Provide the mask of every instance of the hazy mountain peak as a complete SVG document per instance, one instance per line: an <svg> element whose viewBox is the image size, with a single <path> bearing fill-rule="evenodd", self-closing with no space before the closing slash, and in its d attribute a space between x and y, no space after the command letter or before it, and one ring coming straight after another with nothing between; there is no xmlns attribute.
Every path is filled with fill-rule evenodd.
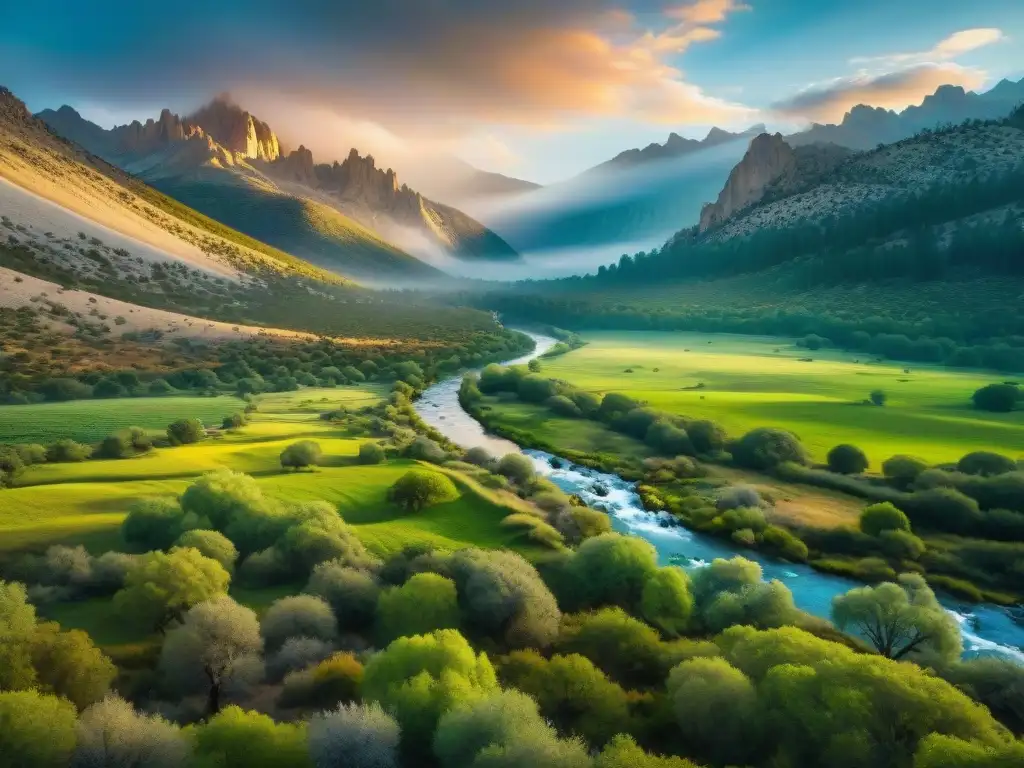
<svg viewBox="0 0 1024 768"><path fill-rule="evenodd" d="M256 159L271 162L279 158L282 152L279 140L268 124L257 119L232 101L228 94L220 94L190 116L189 120L198 125L217 142L229 150L250 159Z"/></svg>

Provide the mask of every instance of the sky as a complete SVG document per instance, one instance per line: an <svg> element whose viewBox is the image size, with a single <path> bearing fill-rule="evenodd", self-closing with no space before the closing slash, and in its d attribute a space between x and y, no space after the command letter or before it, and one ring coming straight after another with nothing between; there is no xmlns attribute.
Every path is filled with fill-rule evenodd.
<svg viewBox="0 0 1024 768"><path fill-rule="evenodd" d="M1005 78L1024 78L1024 0L492 0L176 0L172 4L119 0L34 0L4 8L0 34L0 79L35 111L68 103L104 127L157 115L164 106L185 114L223 91L273 127L289 146L305 143L320 161L343 157L353 145L400 169L404 160L453 154L484 169L545 183L567 178L628 148L664 141L670 131L700 139L712 125L738 130L759 122L787 131L812 121L835 122L857 102L901 110L947 83L981 91Z"/></svg>

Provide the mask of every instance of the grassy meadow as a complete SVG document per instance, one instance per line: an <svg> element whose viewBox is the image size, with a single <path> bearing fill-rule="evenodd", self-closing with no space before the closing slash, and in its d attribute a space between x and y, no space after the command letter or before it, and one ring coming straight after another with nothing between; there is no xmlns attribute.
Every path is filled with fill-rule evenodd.
<svg viewBox="0 0 1024 768"><path fill-rule="evenodd" d="M260 409L247 427L193 445L157 449L145 455L127 460L91 460L79 463L38 465L27 469L0 497L0 556L28 548L39 549L53 543L81 543L96 552L120 546L119 525L132 501L141 497L172 496L181 493L193 479L209 471L226 468L254 475L269 496L288 501L325 500L337 506L342 516L355 527L370 549L383 554L414 542L454 548L471 544L495 547L513 545L519 534L498 524L509 511L498 499L456 475L462 498L407 517L385 499L388 488L416 462L397 460L370 467L357 464L358 446L369 438L349 435L318 418L318 413L345 405L358 408L381 399L383 389L369 385L361 388L311 389L258 397ZM279 455L286 446L298 439L316 439L324 453L323 465L314 472L286 472L280 468ZM134 398L129 406L121 404L131 424L137 423L135 405L152 401ZM117 401L82 401L72 404L84 409Z"/></svg>
<svg viewBox="0 0 1024 768"><path fill-rule="evenodd" d="M734 436L761 426L783 427L798 435L815 460L823 460L829 449L840 443L855 443L867 453L874 472L891 455L902 453L917 455L931 462L954 461L971 450L994 450L1015 458L1024 455L1024 412L996 414L973 410L970 397L978 387L1006 378L983 372L949 370L936 366L875 362L865 355L834 350L809 351L779 338L714 334L638 332L597 332L583 334L588 346L543 362L543 375L567 380L578 387L595 392L619 391L646 402L652 407L690 417L716 420ZM876 388L886 392L888 399L884 408L862 404ZM519 419L518 404L501 405L502 418Z"/></svg>

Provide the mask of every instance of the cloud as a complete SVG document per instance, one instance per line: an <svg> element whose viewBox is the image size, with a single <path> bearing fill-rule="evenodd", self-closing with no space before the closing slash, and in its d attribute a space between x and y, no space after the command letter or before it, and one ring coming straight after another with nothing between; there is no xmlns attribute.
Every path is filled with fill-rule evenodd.
<svg viewBox="0 0 1024 768"><path fill-rule="evenodd" d="M1006 40L1004 33L999 28L973 28L956 32L939 42L932 48L926 51L890 54L874 57L859 57L851 59L851 64L883 64L894 65L912 63L925 63L951 60L971 51Z"/></svg>
<svg viewBox="0 0 1024 768"><path fill-rule="evenodd" d="M952 63L939 64L929 63L909 67L892 72L875 75L863 73L812 86L787 100L773 105L773 111L787 117L800 117L822 122L838 122L854 105L865 104L899 111L909 106L920 103L924 97L934 92L941 85L958 85L969 90L979 87L985 80L984 72Z"/></svg>
<svg viewBox="0 0 1024 768"><path fill-rule="evenodd" d="M945 38L927 51L894 53L881 56L852 58L849 63L861 66L856 73L821 83L812 84L790 98L772 105L772 111L784 117L809 119L821 122L840 120L854 105L863 104L899 111L920 102L942 85L960 86L967 90L976 89L984 83L987 74L976 68L963 66L953 61L959 56L1005 39L1003 32L995 28L973 28L959 31Z"/></svg>

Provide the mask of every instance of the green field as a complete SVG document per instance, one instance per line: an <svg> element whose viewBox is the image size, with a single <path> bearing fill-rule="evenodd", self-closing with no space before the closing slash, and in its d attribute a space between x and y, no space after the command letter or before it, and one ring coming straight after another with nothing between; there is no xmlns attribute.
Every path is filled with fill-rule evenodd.
<svg viewBox="0 0 1024 768"><path fill-rule="evenodd" d="M312 389L260 396L259 409L248 426L193 445L155 450L141 457L123 460L94 460L71 464L45 464L28 468L18 477L17 486L0 492L0 554L57 543L82 543L95 552L120 547L119 525L132 501L139 498L180 494L194 478L223 467L253 475L268 495L283 502L324 499L335 505L371 550L383 555L412 542L452 548L474 544L487 547L515 546L523 550L520 532L499 526L515 499L501 500L458 474L454 478L462 493L458 500L431 508L418 515L405 515L386 498L388 488L416 462L397 460L367 468L355 462L359 447L367 438L351 435L318 418L319 412L343 405L358 407L378 402L384 389L369 385L361 388ZM282 449L297 439L316 439L325 456L315 472L284 472L278 461ZM109 405L117 401L81 401L67 404L89 414L96 405ZM239 403L225 398L199 400L205 402ZM137 399L129 403L165 403L170 401ZM129 423L137 423L136 412L129 412Z"/></svg>
<svg viewBox="0 0 1024 768"><path fill-rule="evenodd" d="M120 398L105 400L91 400L9 406L0 406L0 443L49 443L64 437L85 443L98 442L116 430L132 426L162 432L170 422L180 418L198 417L208 426L219 427L223 418L241 409L245 404L234 396L215 397L176 396L141 398Z"/></svg>
<svg viewBox="0 0 1024 768"><path fill-rule="evenodd" d="M814 458L822 461L830 448L845 441L860 446L868 455L875 471L887 457L899 453L913 454L934 462L954 461L971 450L994 450L1016 458L1024 455L1024 412L993 414L972 410L970 397L979 386L1006 378L982 372L948 370L935 366L871 362L865 355L831 350L810 351L796 347L791 341L774 338L718 334L607 332L583 334L588 346L543 362L543 376L564 379L581 388L596 392L623 391L653 407L693 418L710 418L722 424L733 436L761 426L783 427L797 434ZM885 408L862 404L874 389L882 389L889 396ZM512 419L517 419L515 407L504 405L497 406Z"/></svg>

